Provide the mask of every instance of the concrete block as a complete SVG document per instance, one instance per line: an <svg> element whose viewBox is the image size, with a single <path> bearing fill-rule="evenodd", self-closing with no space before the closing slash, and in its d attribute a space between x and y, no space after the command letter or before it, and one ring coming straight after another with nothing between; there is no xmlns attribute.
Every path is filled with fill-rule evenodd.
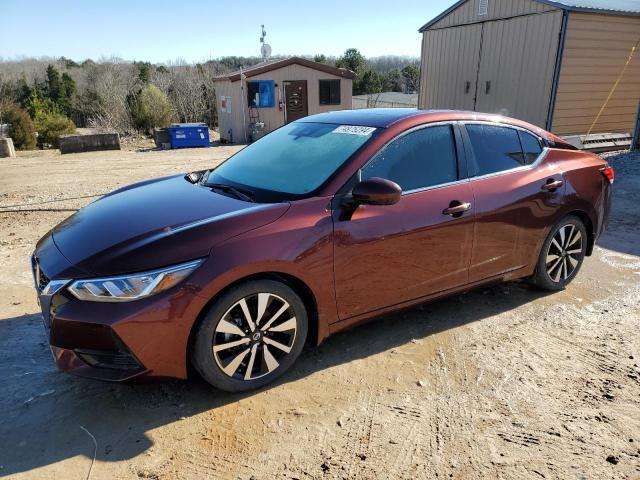
<svg viewBox="0 0 640 480"><path fill-rule="evenodd" d="M153 136L156 147L161 148L163 148L163 144L171 142L170 141L169 132L165 129L160 129L154 128L153 131Z"/></svg>
<svg viewBox="0 0 640 480"><path fill-rule="evenodd" d="M15 149L11 138L0 138L0 158L15 158L16 156Z"/></svg>
<svg viewBox="0 0 640 480"><path fill-rule="evenodd" d="M86 135L63 135L59 137L59 145L61 154L96 151L109 150L120 150L120 139L118 133L98 133Z"/></svg>

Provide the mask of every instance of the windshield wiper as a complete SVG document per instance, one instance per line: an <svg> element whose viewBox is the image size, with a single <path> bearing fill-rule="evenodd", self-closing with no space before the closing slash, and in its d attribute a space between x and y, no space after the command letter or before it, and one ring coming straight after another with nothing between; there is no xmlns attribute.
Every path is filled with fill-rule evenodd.
<svg viewBox="0 0 640 480"><path fill-rule="evenodd" d="M207 183L206 186L214 190L216 189L221 190L226 193L229 193L241 200L249 202L254 202L252 197L254 193L247 189L242 189L228 185L224 184L216 183Z"/></svg>

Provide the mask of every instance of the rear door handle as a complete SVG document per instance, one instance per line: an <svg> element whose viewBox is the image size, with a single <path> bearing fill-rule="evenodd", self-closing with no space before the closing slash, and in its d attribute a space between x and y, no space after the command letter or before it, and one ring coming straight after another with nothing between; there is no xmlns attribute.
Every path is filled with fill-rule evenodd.
<svg viewBox="0 0 640 480"><path fill-rule="evenodd" d="M471 209L472 206L471 203L465 202L467 203L461 203L457 201L453 201L455 202L451 202L451 207L444 209L442 213L445 215L458 216Z"/></svg>
<svg viewBox="0 0 640 480"><path fill-rule="evenodd" d="M542 185L541 189L547 191L552 191L557 189L563 186L564 184L565 183L561 180L556 180L550 179L543 185Z"/></svg>

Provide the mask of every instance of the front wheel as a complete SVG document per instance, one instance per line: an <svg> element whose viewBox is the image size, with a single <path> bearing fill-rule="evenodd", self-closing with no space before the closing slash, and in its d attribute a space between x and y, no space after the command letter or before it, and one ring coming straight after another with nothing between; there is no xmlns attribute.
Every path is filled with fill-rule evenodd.
<svg viewBox="0 0 640 480"><path fill-rule="evenodd" d="M573 280L579 271L585 258L587 245L587 233L583 222L575 216L567 216L552 229L541 250L533 282L542 289L553 291L562 290Z"/></svg>
<svg viewBox="0 0 640 480"><path fill-rule="evenodd" d="M213 304L197 328L191 356L194 366L204 379L215 387L230 392L238 392L259 388L271 382L284 373L295 361L300 354L306 340L308 325L307 314L304 304L298 295L287 285L273 280L257 280L247 282L231 289Z"/></svg>

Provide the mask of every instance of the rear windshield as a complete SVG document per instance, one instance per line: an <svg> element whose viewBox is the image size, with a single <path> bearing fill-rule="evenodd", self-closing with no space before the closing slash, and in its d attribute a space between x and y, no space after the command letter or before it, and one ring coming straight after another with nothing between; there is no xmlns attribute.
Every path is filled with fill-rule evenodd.
<svg viewBox="0 0 640 480"><path fill-rule="evenodd" d="M377 129L370 127L350 126L320 123L291 123L271 133L240 151L212 171L207 179L207 183L230 183L257 192L263 191L278 192L286 195L280 200L286 200L288 195L296 197L305 195L317 189L359 149L371 139Z"/></svg>

